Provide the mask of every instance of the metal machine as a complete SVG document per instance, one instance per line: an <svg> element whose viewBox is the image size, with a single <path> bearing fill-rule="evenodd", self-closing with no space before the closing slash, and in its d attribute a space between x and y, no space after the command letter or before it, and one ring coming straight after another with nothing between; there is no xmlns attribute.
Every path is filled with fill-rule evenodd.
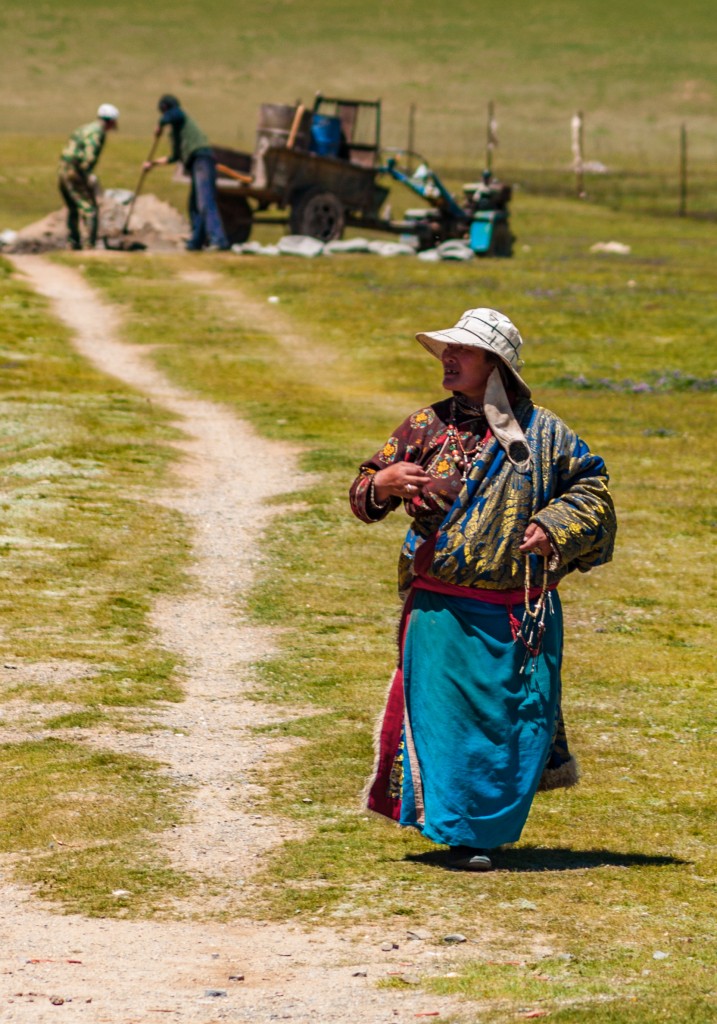
<svg viewBox="0 0 717 1024"><path fill-rule="evenodd" d="M391 157L382 170L409 188L430 204L427 209L407 210L401 229L407 234L416 236L420 250L431 247L450 239L463 239L477 255L511 256L514 239L508 223L508 205L512 192L510 187L492 179L490 172L484 172L481 183L464 185L464 199L461 205L446 188L438 176L422 158L418 168L410 176L398 168L395 157Z"/></svg>

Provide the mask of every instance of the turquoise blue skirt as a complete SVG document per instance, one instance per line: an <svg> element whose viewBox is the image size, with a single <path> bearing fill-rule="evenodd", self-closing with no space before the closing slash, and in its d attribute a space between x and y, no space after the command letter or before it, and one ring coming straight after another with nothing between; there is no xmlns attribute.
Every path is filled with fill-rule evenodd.
<svg viewBox="0 0 717 1024"><path fill-rule="evenodd" d="M557 591L551 592L540 654L526 661L526 646L513 638L507 606L416 589L402 653L405 701L403 774L400 803L400 824L418 828L425 836L437 843L489 849L519 840L550 749L559 695L563 637L562 610ZM520 621L525 608L517 603L511 613Z"/></svg>

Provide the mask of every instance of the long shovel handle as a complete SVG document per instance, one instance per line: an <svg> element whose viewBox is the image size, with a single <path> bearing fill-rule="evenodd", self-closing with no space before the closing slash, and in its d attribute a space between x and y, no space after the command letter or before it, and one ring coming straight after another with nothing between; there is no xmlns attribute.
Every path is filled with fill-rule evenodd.
<svg viewBox="0 0 717 1024"><path fill-rule="evenodd" d="M144 163L131 201L128 210L122 230L123 235L128 233L128 227L135 203L144 182L144 180L148 172L145 168ZM154 138L151 148L145 162L149 162L154 158L161 136L161 130Z"/></svg>

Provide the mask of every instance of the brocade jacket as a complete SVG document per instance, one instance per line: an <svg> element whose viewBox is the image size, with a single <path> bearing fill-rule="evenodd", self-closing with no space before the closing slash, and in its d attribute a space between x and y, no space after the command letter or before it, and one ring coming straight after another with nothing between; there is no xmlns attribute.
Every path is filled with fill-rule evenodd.
<svg viewBox="0 0 717 1024"><path fill-rule="evenodd" d="M549 564L551 585L576 569L583 572L611 560L617 525L604 462L558 416L522 397L513 407L531 451L531 464L524 473L514 468L482 418L462 409L449 397L409 416L374 456L362 464L349 493L353 512L365 522L377 522L402 503L393 496L382 507L372 501L372 477L380 470L401 459L419 464L434 481L418 495L402 502L412 521L399 558L399 591L406 591L413 577L413 558L419 545L435 534L435 548L428 575L445 583L492 590L521 590L525 581L525 556L518 550L529 522L538 523L550 538L555 553ZM542 578L542 558L531 556L531 582L539 585ZM470 463L465 482L460 469L464 454ZM460 448L448 426L452 421L460 439Z"/></svg>

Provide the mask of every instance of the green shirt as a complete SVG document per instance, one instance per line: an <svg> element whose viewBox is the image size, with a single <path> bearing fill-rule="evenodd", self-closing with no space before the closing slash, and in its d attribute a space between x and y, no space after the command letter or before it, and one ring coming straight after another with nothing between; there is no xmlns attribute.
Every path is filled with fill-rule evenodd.
<svg viewBox="0 0 717 1024"><path fill-rule="evenodd" d="M193 156L202 151L209 153L209 139L192 118L190 118L180 107L174 107L164 113L159 122L161 126L168 125L172 128L173 144L173 151L169 158L170 163L181 160L185 167L189 167Z"/></svg>

